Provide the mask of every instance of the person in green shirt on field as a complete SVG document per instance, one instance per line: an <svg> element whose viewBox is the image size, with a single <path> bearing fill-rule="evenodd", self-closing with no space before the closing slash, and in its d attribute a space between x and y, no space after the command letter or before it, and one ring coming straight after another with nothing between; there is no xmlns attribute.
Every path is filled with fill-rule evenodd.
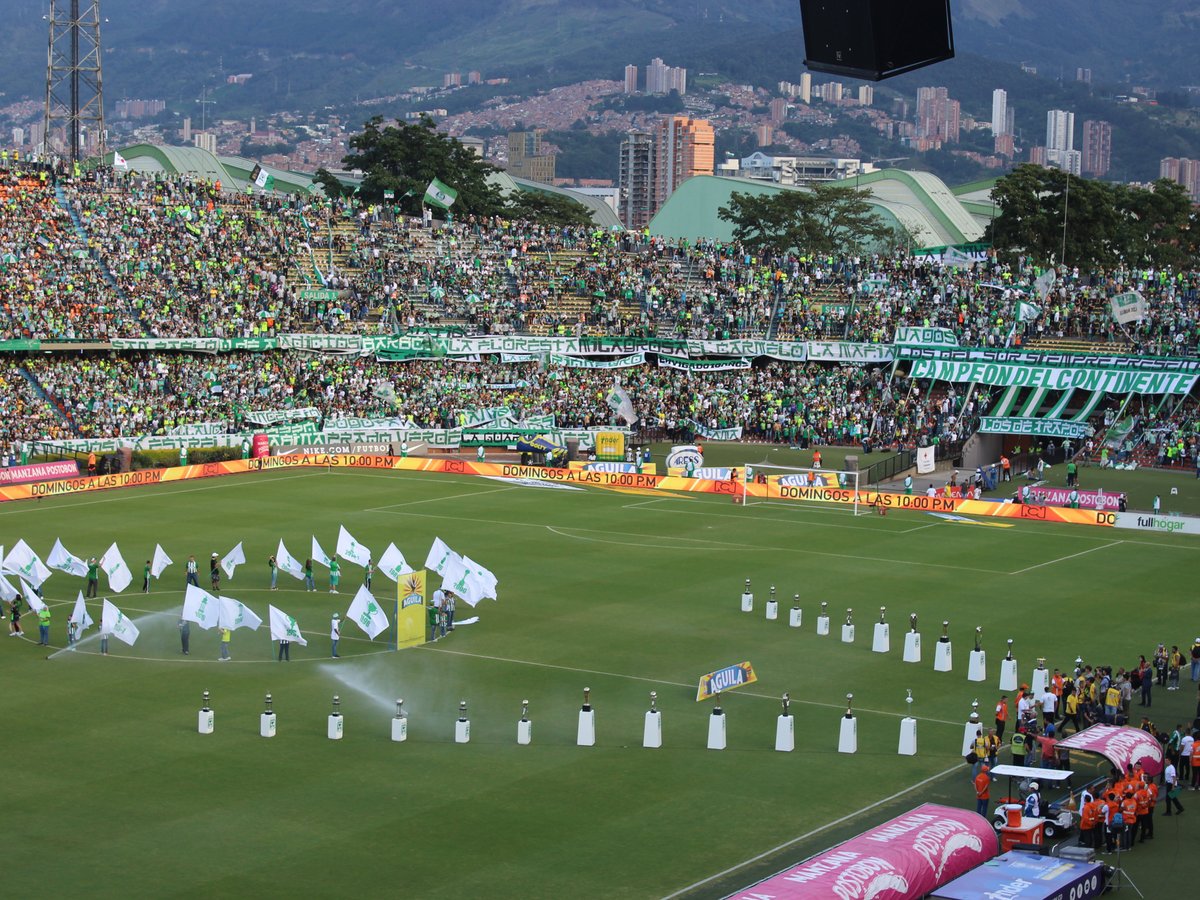
<svg viewBox="0 0 1200 900"><path fill-rule="evenodd" d="M146 594L150 593L151 575L151 561L147 560L144 566L143 577L143 585L142 592Z"/></svg>
<svg viewBox="0 0 1200 900"><path fill-rule="evenodd" d="M43 605L37 612L39 627L39 645L44 646L49 646L49 632L50 628L51 612L48 605Z"/></svg>
<svg viewBox="0 0 1200 900"><path fill-rule="evenodd" d="M1068 461L1066 465L1067 483L1068 488L1076 486L1077 478L1077 466L1073 459Z"/></svg>
<svg viewBox="0 0 1200 900"><path fill-rule="evenodd" d="M340 579L340 565L337 559L335 558L330 561L330 593L336 594Z"/></svg>
<svg viewBox="0 0 1200 900"><path fill-rule="evenodd" d="M96 558L90 558L87 564L87 578L86 597L91 598L97 597L98 593L98 573L99 567Z"/></svg>

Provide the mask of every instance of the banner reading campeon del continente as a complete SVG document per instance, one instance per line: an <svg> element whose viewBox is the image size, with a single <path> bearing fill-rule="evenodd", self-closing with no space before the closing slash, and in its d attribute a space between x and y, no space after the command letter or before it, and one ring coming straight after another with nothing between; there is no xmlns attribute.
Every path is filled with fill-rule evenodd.
<svg viewBox="0 0 1200 900"><path fill-rule="evenodd" d="M979 433L1026 435L1060 438L1080 438L1092 436L1094 429L1086 423L1059 419L1016 417L993 417L985 416L980 419Z"/></svg>
<svg viewBox="0 0 1200 900"><path fill-rule="evenodd" d="M942 362L934 360L912 360L911 377L961 383L974 383L997 386L1039 387L1054 390L1078 389L1116 394L1185 394L1191 391L1198 377L1195 373L1179 372L1152 372L1112 369L1092 369L1072 367L1055 367L974 362Z"/></svg>

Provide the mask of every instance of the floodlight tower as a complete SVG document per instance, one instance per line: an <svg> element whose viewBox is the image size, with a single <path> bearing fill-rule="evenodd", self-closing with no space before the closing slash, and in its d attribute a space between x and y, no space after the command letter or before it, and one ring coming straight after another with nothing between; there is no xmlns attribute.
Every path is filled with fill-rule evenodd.
<svg viewBox="0 0 1200 900"><path fill-rule="evenodd" d="M65 126L67 151L72 160L78 161L87 156L81 133L86 126L94 126L100 154L104 153L106 140L103 107L99 0L50 0L48 54L43 153L49 156L51 132L54 126L61 123Z"/></svg>

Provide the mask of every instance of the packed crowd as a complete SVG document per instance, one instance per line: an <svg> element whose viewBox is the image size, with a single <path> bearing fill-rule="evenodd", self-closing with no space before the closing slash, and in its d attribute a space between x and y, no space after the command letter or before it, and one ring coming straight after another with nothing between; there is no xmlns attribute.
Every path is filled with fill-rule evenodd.
<svg viewBox="0 0 1200 900"><path fill-rule="evenodd" d="M1036 337L1081 338L1151 355L1195 354L1200 346L1200 271L1065 269L1044 298L1032 289L1040 270L1023 258L1010 265L990 259L966 268L906 255L820 258L799 254L763 260L734 243L669 241L646 235L468 217L427 227L386 209L340 200L232 194L219 185L178 176L118 175L103 170L47 180L44 173L0 173L0 259L9 260L0 278L7 302L3 327L9 335L39 337L177 335L253 336L291 330L357 331L453 322L473 332L578 331L708 338L758 336L888 342L899 325L951 328L965 345L1014 346ZM1138 289L1151 311L1143 322L1118 327L1110 315L1109 296ZM299 287L324 285L340 292L336 302L302 300Z"/></svg>
<svg viewBox="0 0 1200 900"><path fill-rule="evenodd" d="M613 381L612 371L525 363L426 361L391 363L367 359L273 351L259 354L140 353L97 355L40 355L24 360L25 370L49 396L50 419L29 419L27 430L47 421L42 438L67 430L83 438L163 434L180 425L222 421L232 433L243 429L247 412L313 406L324 416L399 417L419 427L449 428L462 424L461 409L506 406L519 417L552 415L559 427L589 427L614 421L605 399ZM855 367L774 362L744 370L691 372L645 365L620 371L621 382L633 401L643 432L676 438L690 432L689 420L714 429L743 426L745 438L794 444L856 444L868 439L877 446L913 446L937 440L955 442L965 437L979 406L953 392L930 399L926 390L899 375L889 384L885 371ZM55 405L63 412L59 419L52 414Z"/></svg>

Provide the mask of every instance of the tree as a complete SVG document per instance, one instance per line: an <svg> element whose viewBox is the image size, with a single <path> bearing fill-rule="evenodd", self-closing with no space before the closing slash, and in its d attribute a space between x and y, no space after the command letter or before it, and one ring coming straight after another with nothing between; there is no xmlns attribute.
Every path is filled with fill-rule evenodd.
<svg viewBox="0 0 1200 900"><path fill-rule="evenodd" d="M497 187L486 179L497 170L456 139L437 132L433 121L425 115L413 125L401 122L386 126L378 115L365 123L363 132L352 137L349 142L352 152L342 159L346 168L365 173L358 194L365 203L383 203L385 190L394 192L395 202L414 214L418 213L427 187L435 177L458 192L452 210L455 215L494 215L502 210L503 200Z"/></svg>
<svg viewBox="0 0 1200 900"><path fill-rule="evenodd" d="M535 221L541 224L554 226L591 225L592 221L588 210L583 204L563 195L532 190L518 190L509 195L504 215L516 219Z"/></svg>
<svg viewBox="0 0 1200 900"><path fill-rule="evenodd" d="M792 250L821 254L859 251L865 247L893 240L892 230L883 223L868 201L869 192L846 185L820 183L809 189L784 191L771 195L731 194L729 205L718 210L718 218L734 223L734 237L746 246L764 255L782 255Z"/></svg>

